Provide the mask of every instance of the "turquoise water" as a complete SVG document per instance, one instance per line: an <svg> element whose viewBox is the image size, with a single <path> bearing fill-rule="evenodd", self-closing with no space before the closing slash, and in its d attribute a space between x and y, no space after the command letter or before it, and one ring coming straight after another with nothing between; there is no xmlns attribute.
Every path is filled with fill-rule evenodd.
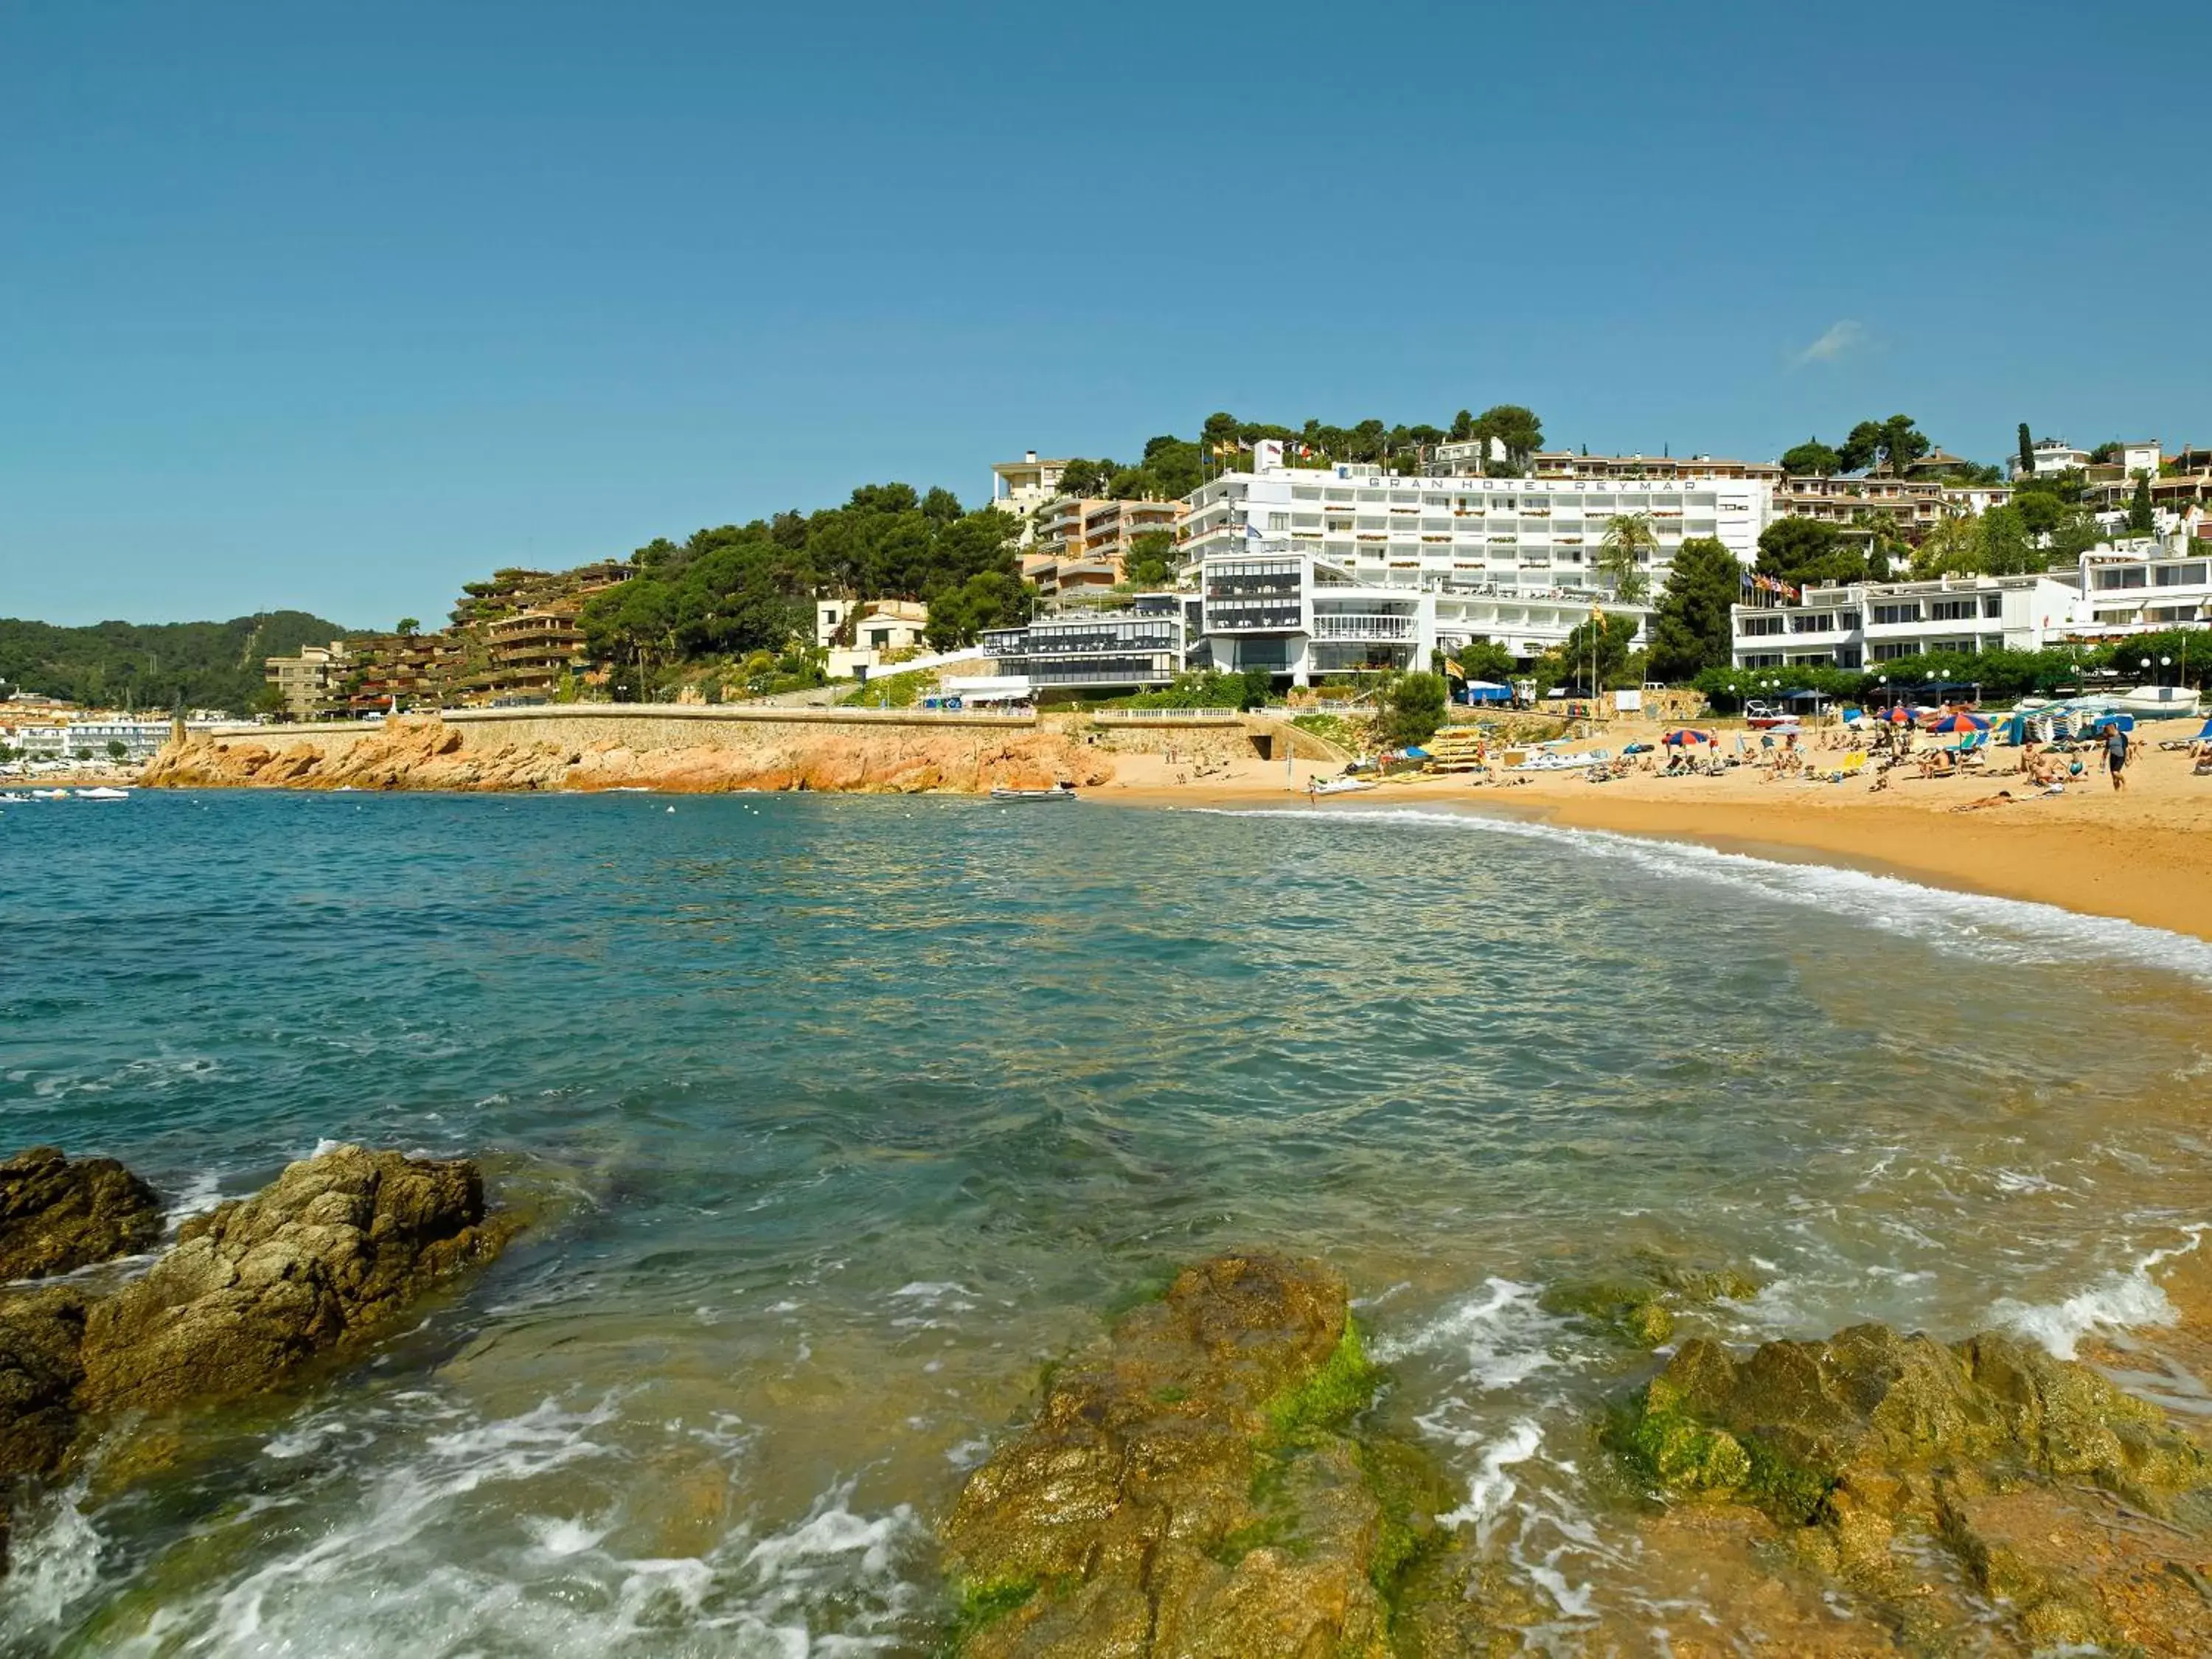
<svg viewBox="0 0 2212 1659"><path fill-rule="evenodd" d="M233 793L0 808L0 1100L10 1141L121 1156L185 1211L248 1192L327 1139L473 1157L538 1223L500 1263L353 1375L252 1412L208 1419L170 1475L128 1484L88 1479L20 1516L0 1630L15 1650L285 1654L925 1653L939 1610L927 1526L1057 1355L1184 1260L1252 1243L1326 1255L1348 1273L1395 1382L1384 1409L1436 1446L1468 1494L1458 1516L1558 1617L1546 1640L1648 1629L1682 1595L1608 1505L1586 1438L1590 1413L1640 1375L1593 1334L1537 1307L1543 1286L1655 1252L1753 1270L1766 1288L1703 1317L1723 1335L1810 1334L1873 1316L1950 1334L2010 1322L2063 1351L2101 1318L2155 1322L2166 1310L2140 1264L2212 1219L2201 1101L2212 1066L2212 948L2151 931L1845 872L1437 812L1212 813L826 797L405 797Z"/></svg>

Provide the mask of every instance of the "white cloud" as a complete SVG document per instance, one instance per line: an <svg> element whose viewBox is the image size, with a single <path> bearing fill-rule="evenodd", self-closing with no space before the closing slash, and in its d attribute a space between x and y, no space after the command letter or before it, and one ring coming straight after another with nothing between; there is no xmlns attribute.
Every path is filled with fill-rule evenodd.
<svg viewBox="0 0 2212 1659"><path fill-rule="evenodd" d="M1853 319L1838 319L1816 339L1796 356L1795 362L1800 365L1834 361L1848 351L1863 343L1867 334L1863 325Z"/></svg>

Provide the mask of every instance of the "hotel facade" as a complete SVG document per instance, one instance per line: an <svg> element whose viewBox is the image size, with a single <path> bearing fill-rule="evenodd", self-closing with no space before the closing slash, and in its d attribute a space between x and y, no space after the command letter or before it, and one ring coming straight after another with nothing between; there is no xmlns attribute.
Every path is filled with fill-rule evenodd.
<svg viewBox="0 0 2212 1659"><path fill-rule="evenodd" d="M2170 544L2147 538L2139 543L2104 546L2084 553L2075 570L2002 577L1961 576L1925 580L1807 587L1796 603L1738 605L1732 611L1732 661L1738 669L1808 666L1866 669L1931 650L1972 653L1998 649L2038 650L2071 641L2101 641L2185 628L2212 628L2212 545L2197 549L2179 538Z"/></svg>
<svg viewBox="0 0 2212 1659"><path fill-rule="evenodd" d="M1468 476L1393 477L1348 464L1316 471L1272 465L1264 444L1254 471L1227 473L1194 491L1183 530L1186 562L1247 551L1253 542L1320 560L1366 584L1419 590L1448 585L1518 598L1612 596L1595 567L1608 520L1616 515L1647 515L1658 544L1640 558L1655 594L1662 588L1682 541L1696 536L1716 538L1746 566L1756 559L1758 537L1771 520L1774 484L1767 477L1494 478Z"/></svg>

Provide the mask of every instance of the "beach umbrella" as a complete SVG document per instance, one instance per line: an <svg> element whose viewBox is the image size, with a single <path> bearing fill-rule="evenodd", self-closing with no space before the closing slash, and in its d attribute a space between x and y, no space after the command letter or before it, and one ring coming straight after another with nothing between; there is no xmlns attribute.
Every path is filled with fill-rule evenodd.
<svg viewBox="0 0 2212 1659"><path fill-rule="evenodd" d="M2124 732L2130 732L2135 728L2136 721L2133 716L2126 714L2111 713L2100 716L2094 722L2093 731L2100 732L2115 726Z"/></svg>
<svg viewBox="0 0 2212 1659"><path fill-rule="evenodd" d="M1712 743L1714 738L1711 733L1691 728L1683 728L1667 732L1662 741L1669 747Z"/></svg>
<svg viewBox="0 0 2212 1659"><path fill-rule="evenodd" d="M1911 711L1901 704L1893 707L1889 710L1886 719L1894 724L1909 724L1912 718Z"/></svg>
<svg viewBox="0 0 2212 1659"><path fill-rule="evenodd" d="M2196 736L2195 741L2203 741L2212 740L2212 720L2208 720L2204 726Z"/></svg>
<svg viewBox="0 0 2212 1659"><path fill-rule="evenodd" d="M1939 716L1932 722L1929 729L1934 732L1942 733L1989 731L1992 722L1985 717L1963 710L1953 710Z"/></svg>

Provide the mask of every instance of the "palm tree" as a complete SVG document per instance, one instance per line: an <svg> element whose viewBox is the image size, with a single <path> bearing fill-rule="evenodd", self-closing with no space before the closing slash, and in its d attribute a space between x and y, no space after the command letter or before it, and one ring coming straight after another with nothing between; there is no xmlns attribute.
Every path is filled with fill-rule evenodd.
<svg viewBox="0 0 2212 1659"><path fill-rule="evenodd" d="M1620 603L1640 604L1650 593L1650 575L1639 562L1639 555L1657 548L1657 538L1648 514L1616 514L1608 519L1596 562L1599 573L1609 580Z"/></svg>
<svg viewBox="0 0 2212 1659"><path fill-rule="evenodd" d="M1911 575L1916 580L1924 580L1943 575L1978 574L1983 565L1980 530L1974 518L1964 513L1948 513L1932 527L1912 554Z"/></svg>

